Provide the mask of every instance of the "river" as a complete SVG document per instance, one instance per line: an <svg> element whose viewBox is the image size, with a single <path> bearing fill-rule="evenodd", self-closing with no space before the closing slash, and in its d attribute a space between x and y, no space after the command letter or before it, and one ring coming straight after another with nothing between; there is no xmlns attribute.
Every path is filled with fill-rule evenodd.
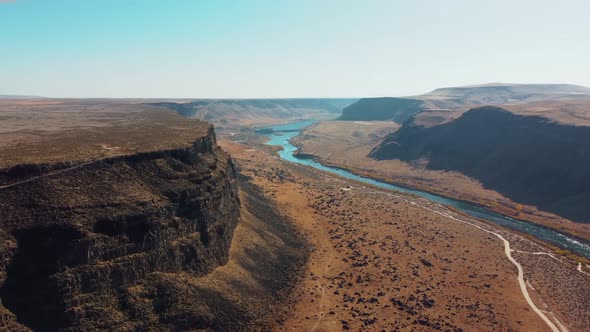
<svg viewBox="0 0 590 332"><path fill-rule="evenodd" d="M382 188L399 192L413 194L444 205L451 206L469 215L524 233L529 234L542 241L547 242L590 259L590 245L581 241L545 227L504 216L473 204L448 198L417 190L409 189L357 175L345 170L333 167L326 166L311 159L293 156L297 148L289 142L294 137L298 135L300 130L314 123L314 119L266 128L274 131L259 133L269 138L268 145L278 146L282 146L282 151L279 151L279 156L283 159L292 162L312 167L344 177L362 182Z"/></svg>

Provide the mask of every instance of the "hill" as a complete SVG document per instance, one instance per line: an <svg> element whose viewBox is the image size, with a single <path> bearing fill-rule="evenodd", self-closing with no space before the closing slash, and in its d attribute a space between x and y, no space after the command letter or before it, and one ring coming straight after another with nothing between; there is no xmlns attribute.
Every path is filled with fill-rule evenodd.
<svg viewBox="0 0 590 332"><path fill-rule="evenodd" d="M367 121L390 120L401 124L412 117L417 116L417 122L425 126L430 126L447 122L458 117L467 110L474 107L488 105L502 106L511 105L514 111L529 111L519 105L536 103L537 111L541 103L562 104L590 104L590 88L575 85L563 84L515 84L491 83L482 85L440 88L428 93L415 96L399 98L364 98L345 108L339 120L353 121L358 120ZM544 112L543 116L551 117L553 112ZM553 120L560 120L555 116Z"/></svg>
<svg viewBox="0 0 590 332"><path fill-rule="evenodd" d="M578 222L590 222L590 210L587 203L590 198L590 190L587 185L590 181L590 132L590 127L567 125L551 121L545 117L520 115L498 107L482 107L472 109L453 121L437 126L425 127L409 121L396 132L385 138L382 143L371 151L370 156L378 160L395 159L410 162L427 159L427 169L457 171L481 182L487 188L493 189L513 200L538 207Z"/></svg>
<svg viewBox="0 0 590 332"><path fill-rule="evenodd" d="M552 99L570 96L590 95L590 88L576 85L562 84L512 84L492 83L483 85L456 87L440 88L428 93L415 97L423 100L442 101L446 101L452 103L467 105L495 105L512 103L531 102L531 101Z"/></svg>
<svg viewBox="0 0 590 332"><path fill-rule="evenodd" d="M334 119L341 113L343 108L357 100L355 99L246 99L242 100L200 100L185 102L165 102L151 103L151 105L160 106L172 109L186 116L212 122L219 128L230 127L271 125L290 121L310 119Z"/></svg>
<svg viewBox="0 0 590 332"><path fill-rule="evenodd" d="M401 123L415 114L423 110L425 104L422 100L403 98L396 98L389 97L385 98L364 98L351 105L344 108L342 114L337 120L352 121L393 121L397 123Z"/></svg>

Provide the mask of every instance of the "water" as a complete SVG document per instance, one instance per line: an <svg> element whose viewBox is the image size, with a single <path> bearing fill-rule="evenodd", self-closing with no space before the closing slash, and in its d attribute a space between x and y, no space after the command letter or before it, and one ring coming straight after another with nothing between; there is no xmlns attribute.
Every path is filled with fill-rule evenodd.
<svg viewBox="0 0 590 332"><path fill-rule="evenodd" d="M581 241L547 228L533 224L521 221L487 210L483 207L417 190L409 189L368 178L362 177L342 169L326 166L311 159L294 156L294 152L298 149L288 141L300 133L297 131L290 131L296 129L301 129L314 123L316 121L310 120L271 127L274 133L264 133L270 140L266 143L270 145L280 146L284 149L278 153L282 159L292 162L312 167L332 173L347 178L373 185L382 188L400 192L413 194L438 203L454 207L471 216L489 221L507 228L529 234L542 241L547 242L585 257L590 258L590 245ZM287 132L281 132L281 130L291 130Z"/></svg>

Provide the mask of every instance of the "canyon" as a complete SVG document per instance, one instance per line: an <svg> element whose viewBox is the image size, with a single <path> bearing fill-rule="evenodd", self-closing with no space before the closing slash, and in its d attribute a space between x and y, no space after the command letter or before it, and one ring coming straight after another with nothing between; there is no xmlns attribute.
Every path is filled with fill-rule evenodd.
<svg viewBox="0 0 590 332"><path fill-rule="evenodd" d="M0 332L349 332L496 332L590 332L590 88L587 39L589 2L563 3L552 1L376 1L349 3L338 1L165 1L32 1L0 0L0 25L3 29L0 77Z"/></svg>
<svg viewBox="0 0 590 332"><path fill-rule="evenodd" d="M309 119L332 119L340 115L342 108L358 100L351 98L320 98L316 99L300 98L298 99L242 99L176 100L149 103L151 105L165 107L176 111L186 117L195 118L210 122L220 129L228 128L245 127L253 128L258 126L273 125L293 121Z"/></svg>
<svg viewBox="0 0 590 332"><path fill-rule="evenodd" d="M523 236L486 222L468 217L446 207L418 197L382 189L275 157L273 146L251 142L247 145L223 140L222 145L235 159L242 174L248 176L292 221L297 228L301 229L313 248L301 279L294 287L294 299L288 319L279 321L274 331L399 331L523 330L550 331L583 330L588 324L584 300L587 296L588 269L584 263L580 272L574 261L553 253L551 249L540 245ZM532 308L540 308L549 321L545 321ZM531 303L523 294L527 290Z"/></svg>
<svg viewBox="0 0 590 332"><path fill-rule="evenodd" d="M518 115L498 107L482 107L469 110L455 120L448 123L428 128L410 123L405 123L396 133L388 135L381 143L370 152L369 156L380 160L389 159L397 159L407 162L414 162L421 159L427 160L427 169L457 171L481 182L483 186L521 203L538 207L542 210L551 212L577 222L590 222L590 210L586 204L590 199L590 192L587 186L590 181L590 174L587 167L590 163L590 150L587 143L590 139L590 127L566 125L552 122L543 117Z"/></svg>
<svg viewBox="0 0 590 332"><path fill-rule="evenodd" d="M502 214L547 226L585 240L590 239L588 198L586 185L588 181L586 141L590 120L587 110L590 106L590 88L564 84L508 84L492 83L483 85L443 88L421 95L401 98L365 98L345 108L339 121L323 121L309 127L293 140L300 156L307 156L327 165L347 169L357 174L416 189L477 204ZM387 124L396 129L386 133L379 129Z"/></svg>
<svg viewBox="0 0 590 332"><path fill-rule="evenodd" d="M298 154L375 179L396 179L404 184L477 203L490 202L490 209L585 237L585 226L529 205L521 207L498 192L484 187L463 169L428 166L433 141L446 142L447 134L484 135L477 112L487 113L502 128L501 120L538 121L535 125L566 127L559 137L567 138L572 129L566 122L584 115L583 108L572 108L560 122L547 120L545 106L534 105L535 116L521 114L518 106L531 113L531 104L469 110L429 126L420 121L445 110L419 110L409 103L400 125L389 115L379 121L333 120L338 114L325 105L320 113L303 108L320 102L297 101L274 115L275 101L235 101L237 106L216 108L215 127L199 119L204 113L192 113L198 100L74 100L68 99L0 99L0 242L0 329L13 331L152 330L256 331L425 330L580 330L589 325L585 303L589 262L585 259L414 195L386 190L280 159L288 151L269 145L264 135L292 137L299 131L281 132L290 126L258 127L298 120L312 124L290 141L299 148ZM478 121L459 126L474 113ZM396 98L378 101L389 107ZM248 107L257 107L257 115L249 114Z"/></svg>

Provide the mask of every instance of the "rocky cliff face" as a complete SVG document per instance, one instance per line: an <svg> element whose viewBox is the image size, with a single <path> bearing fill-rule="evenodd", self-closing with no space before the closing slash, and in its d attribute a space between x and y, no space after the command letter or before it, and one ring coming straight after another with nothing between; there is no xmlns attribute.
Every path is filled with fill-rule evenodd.
<svg viewBox="0 0 590 332"><path fill-rule="evenodd" d="M386 120L398 123L402 123L417 113L423 110L425 106L424 102L416 99L402 98L364 98L349 106L343 109L343 113L337 120L354 121L382 121Z"/></svg>
<svg viewBox="0 0 590 332"><path fill-rule="evenodd" d="M164 315L170 304L167 298L168 290L151 282L156 275L170 273L203 275L227 261L232 234L239 218L239 201L233 165L229 157L217 146L212 126L206 135L197 139L192 145L106 158L83 163L61 163L41 165L19 165L0 171L0 183L15 185L0 188L0 330L61 330L66 331L89 330L137 330L147 315L166 322L177 318ZM24 179L33 180L17 184Z"/></svg>
<svg viewBox="0 0 590 332"><path fill-rule="evenodd" d="M410 120L396 132L390 135L370 153L371 157L378 159L399 159L405 161L428 160L427 167L431 169L458 171L482 182L485 187L495 190L515 201L535 206L578 222L590 222L590 187L590 127L566 125L550 121L542 117L517 115L497 107L481 107L470 110L454 121L429 128L417 125Z"/></svg>

